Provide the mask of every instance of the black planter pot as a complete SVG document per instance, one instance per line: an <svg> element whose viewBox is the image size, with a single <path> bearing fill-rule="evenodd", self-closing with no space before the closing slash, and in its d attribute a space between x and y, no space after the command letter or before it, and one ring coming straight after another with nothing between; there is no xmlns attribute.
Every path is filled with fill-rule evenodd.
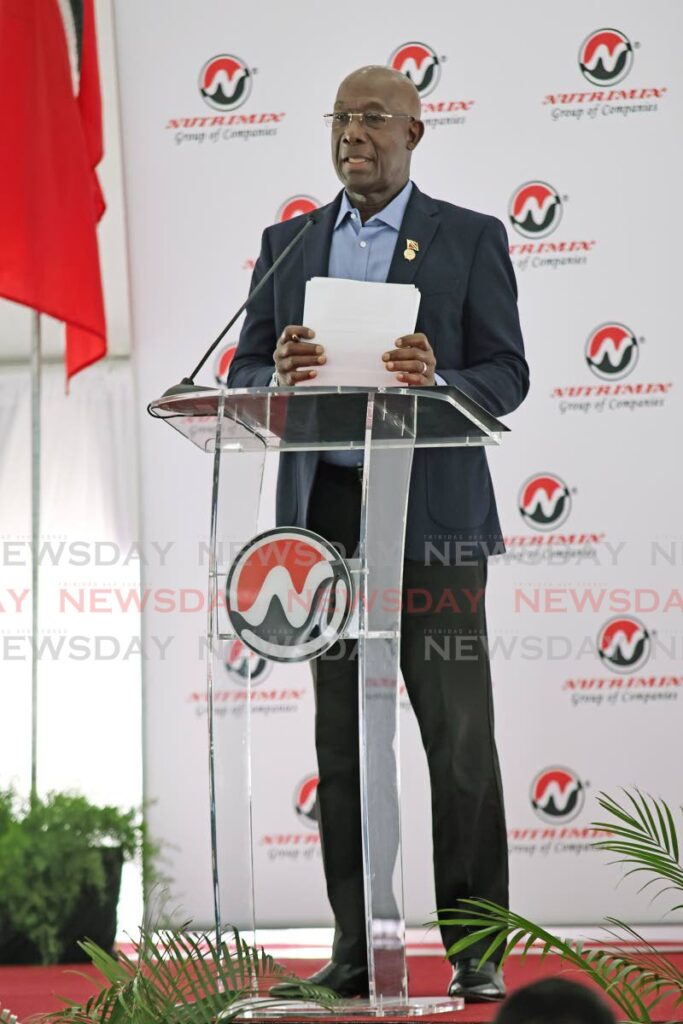
<svg viewBox="0 0 683 1024"><path fill-rule="evenodd" d="M101 894L91 887L85 887L73 912L64 922L60 934L62 952L58 963L85 963L89 959L76 943L87 937L109 952L113 951L117 921L117 907L119 898L123 860L122 850L118 847L101 847L101 853L106 881ZM19 965L41 963L40 954L34 942L24 934L6 931L3 922L0 922L0 963Z"/></svg>

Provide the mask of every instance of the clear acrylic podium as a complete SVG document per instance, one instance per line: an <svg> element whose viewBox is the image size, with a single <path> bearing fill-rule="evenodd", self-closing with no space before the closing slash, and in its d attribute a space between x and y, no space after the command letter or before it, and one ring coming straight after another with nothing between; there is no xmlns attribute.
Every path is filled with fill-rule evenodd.
<svg viewBox="0 0 683 1024"><path fill-rule="evenodd" d="M364 452L359 557L349 565L357 614L350 616L340 639L357 641L362 833L370 999L345 1002L343 1014L414 1015L458 1009L462 1001L449 999L412 1000L408 998L401 854L398 701L400 637L399 601L381 598L401 593L404 533L413 454L415 447L449 447L499 444L507 428L455 387L369 389L309 387L199 390L159 398L148 409L214 458L210 537L207 699L208 710L212 865L216 933L229 926L257 932L258 908L254 904L251 785L250 671L244 683L248 690L238 743L222 742L214 711L214 680L225 644L236 636L223 599L234 559L255 534L267 453L348 450ZM280 1015L300 1018L305 1010L283 1004Z"/></svg>

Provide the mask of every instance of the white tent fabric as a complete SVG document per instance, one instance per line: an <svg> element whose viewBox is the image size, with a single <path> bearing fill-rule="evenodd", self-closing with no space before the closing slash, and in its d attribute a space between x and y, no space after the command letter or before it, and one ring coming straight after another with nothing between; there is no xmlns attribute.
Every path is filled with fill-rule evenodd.
<svg viewBox="0 0 683 1024"><path fill-rule="evenodd" d="M40 638L38 741L38 790L77 790L92 800L124 807L140 805L142 799L140 614L130 596L139 586L136 420L132 378L128 364L114 362L90 368L72 381L70 395L65 394L63 367L55 365L44 368L42 411ZM28 369L5 369L0 377L0 540L3 571L0 586L0 635L2 671L0 677L0 785L14 784L25 794L30 785L31 739L30 378ZM140 898L135 871L126 876L122 918L130 928L140 921Z"/></svg>

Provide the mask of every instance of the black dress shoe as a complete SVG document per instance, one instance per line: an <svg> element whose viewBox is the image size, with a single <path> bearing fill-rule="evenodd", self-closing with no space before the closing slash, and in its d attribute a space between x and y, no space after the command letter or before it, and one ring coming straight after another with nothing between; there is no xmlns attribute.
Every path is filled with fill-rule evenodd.
<svg viewBox="0 0 683 1024"><path fill-rule="evenodd" d="M305 979L306 983L330 989L342 998L350 998L359 996L367 998L369 994L368 973L366 966L360 967L343 964L338 964L331 961L325 965L322 969ZM270 995L279 998L301 998L303 994L300 984L296 981L285 981L270 987Z"/></svg>
<svg viewBox="0 0 683 1024"><path fill-rule="evenodd" d="M448 997L462 997L468 1002L485 1002L502 1000L506 993L502 972L498 966L489 962L483 963L480 968L478 959L468 959L455 962L453 966L453 975L448 990Z"/></svg>

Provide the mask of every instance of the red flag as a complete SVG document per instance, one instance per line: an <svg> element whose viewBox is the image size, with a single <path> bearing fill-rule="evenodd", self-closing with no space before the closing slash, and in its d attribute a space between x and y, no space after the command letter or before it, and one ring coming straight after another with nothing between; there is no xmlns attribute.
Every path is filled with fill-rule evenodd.
<svg viewBox="0 0 683 1024"><path fill-rule="evenodd" d="M95 169L102 156L102 126L93 0L0 0L0 124L3 128L0 149L0 295L66 322L66 378L106 355L106 332L96 232L97 223L105 208Z"/></svg>

